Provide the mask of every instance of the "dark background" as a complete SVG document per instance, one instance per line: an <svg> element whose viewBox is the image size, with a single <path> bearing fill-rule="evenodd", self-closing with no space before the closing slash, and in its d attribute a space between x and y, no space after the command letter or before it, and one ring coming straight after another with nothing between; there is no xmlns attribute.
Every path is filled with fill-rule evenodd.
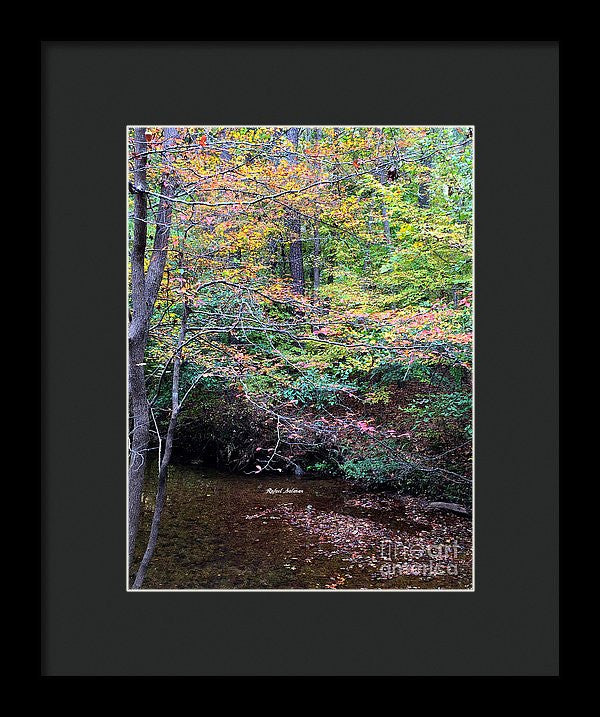
<svg viewBox="0 0 600 717"><path fill-rule="evenodd" d="M44 397L43 494L43 675L557 675L558 667L558 48L556 43L141 43L47 42L42 44ZM129 593L125 592L126 386L126 196L126 124L185 124L476 125L476 591L472 593Z"/></svg>

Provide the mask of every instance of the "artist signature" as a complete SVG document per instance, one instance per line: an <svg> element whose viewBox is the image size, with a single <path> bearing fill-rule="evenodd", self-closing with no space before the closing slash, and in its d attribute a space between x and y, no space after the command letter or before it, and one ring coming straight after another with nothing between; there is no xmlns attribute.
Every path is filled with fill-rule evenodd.
<svg viewBox="0 0 600 717"><path fill-rule="evenodd" d="M304 492L303 489L293 488L287 487L283 488L273 488L269 487L271 488L267 488L265 492L269 494L301 494Z"/></svg>

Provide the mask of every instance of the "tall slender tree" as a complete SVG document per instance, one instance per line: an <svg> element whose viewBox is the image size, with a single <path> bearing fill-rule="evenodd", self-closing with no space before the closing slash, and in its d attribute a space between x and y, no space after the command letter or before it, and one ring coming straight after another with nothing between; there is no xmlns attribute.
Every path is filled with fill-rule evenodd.
<svg viewBox="0 0 600 717"><path fill-rule="evenodd" d="M289 261L292 280L292 290L297 294L304 294L304 276L303 253L301 235L301 218L299 213L292 209L286 210L285 222L290 244L289 255ZM288 160L291 165L297 164L297 155L299 136L299 127L291 127L287 132L287 138L292 144L294 148L293 152L288 152Z"/></svg>
<svg viewBox="0 0 600 717"><path fill-rule="evenodd" d="M430 194L429 189L430 175L429 171L432 165L431 154L430 150L427 148L422 148L420 162L424 169L422 170L418 189L418 203L420 207L425 208L429 207L430 201ZM427 130L427 135L431 135L431 130Z"/></svg>
<svg viewBox="0 0 600 717"><path fill-rule="evenodd" d="M313 261L313 289L315 296L317 295L320 287L321 273L321 242L319 220L319 207L317 202L315 200L314 242ZM317 127L316 134L316 142L318 148L320 144L322 136L322 130ZM321 179L321 162L319 157L317 160L319 164L318 181Z"/></svg>
<svg viewBox="0 0 600 717"><path fill-rule="evenodd" d="M385 240L387 245L391 248L392 244L390 226L385 198L382 198L381 211ZM386 181L386 170L384 162L382 161L378 170L378 178L382 185L385 185ZM379 159L380 150L384 135L383 134L383 127L378 127L377 132L378 137L377 144L377 158Z"/></svg>
<svg viewBox="0 0 600 717"><path fill-rule="evenodd" d="M130 258L131 276L131 300L130 321L128 334L129 354L129 394L132 425L129 446L129 496L128 517L129 557L131 561L138 530L141 498L149 437L149 412L144 369L145 351L147 342L149 323L146 301L144 265L147 239L147 186L146 179L147 151L146 130L143 126L134 129L134 163L133 182L129 188L134 194L133 240Z"/></svg>
<svg viewBox="0 0 600 717"><path fill-rule="evenodd" d="M180 380L183 348L187 330L188 308L187 302L183 301L181 322L173 362L171 397L171 413L165 438L164 449L159 456L159 467L158 484L150 533L147 545L133 584L133 589L139 589L142 585L157 544L159 528L166 497L168 469L171 459L174 440L178 417L183 400L180 400ZM183 250L180 256L183 257Z"/></svg>
<svg viewBox="0 0 600 717"><path fill-rule="evenodd" d="M171 156L169 151L178 135L175 128L164 128L163 140L162 179L153 248L147 272L145 268L148 216L147 157L152 137L145 127L139 127L134 129L134 169L133 182L129 189L134 193L134 230L131 254L131 317L128 334L129 354L129 390L132 425L130 437L128 528L129 554L130 562L133 555L139 524L142 494L149 442L149 427L150 417L144 368L150 321L166 264L171 223L172 201L176 185Z"/></svg>

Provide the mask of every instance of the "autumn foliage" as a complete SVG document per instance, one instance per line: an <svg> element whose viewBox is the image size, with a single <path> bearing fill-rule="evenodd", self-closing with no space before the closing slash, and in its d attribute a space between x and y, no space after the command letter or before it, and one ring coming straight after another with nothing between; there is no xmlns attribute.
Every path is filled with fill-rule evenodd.
<svg viewBox="0 0 600 717"><path fill-rule="evenodd" d="M172 367L185 308L186 318L179 396L185 398L174 444L179 456L201 458L243 473L325 473L429 495L470 499L472 330L472 133L468 127L300 128L296 136L284 127L178 127L176 139L165 148L162 127L145 130L149 246L158 229L160 206L168 190L171 213L167 260L151 322L145 369L149 400L157 431L169 421ZM299 240L302 282L295 281L290 245ZM136 156L131 129L129 162L132 172ZM296 219L300 234L291 233L290 216ZM133 223L133 191L130 195L130 216Z"/></svg>

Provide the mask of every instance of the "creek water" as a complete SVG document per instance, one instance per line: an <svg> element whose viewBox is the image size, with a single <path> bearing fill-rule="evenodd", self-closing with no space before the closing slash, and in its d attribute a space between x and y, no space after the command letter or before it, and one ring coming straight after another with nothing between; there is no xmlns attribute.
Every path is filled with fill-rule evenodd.
<svg viewBox="0 0 600 717"><path fill-rule="evenodd" d="M470 589L472 576L471 520L461 516L427 511L424 501L388 493L370 492L343 481L325 478L300 479L288 477L228 474L200 466L172 465L169 469L166 504L163 513L156 550L142 589ZM143 497L143 511L134 569L139 560L147 539L154 502L156 482L150 479Z"/></svg>

